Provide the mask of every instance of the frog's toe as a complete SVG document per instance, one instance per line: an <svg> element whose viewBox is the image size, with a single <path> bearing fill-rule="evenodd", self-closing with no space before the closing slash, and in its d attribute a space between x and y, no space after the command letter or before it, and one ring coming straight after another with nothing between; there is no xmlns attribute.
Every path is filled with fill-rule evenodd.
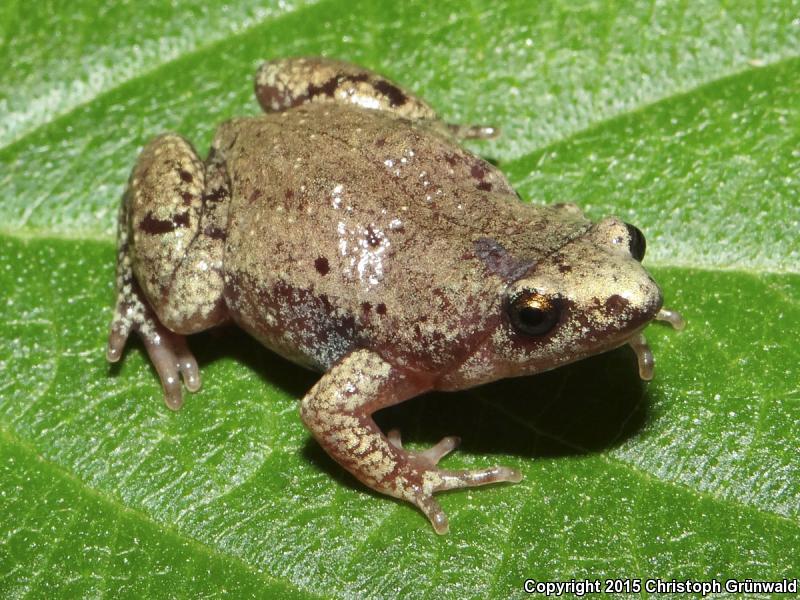
<svg viewBox="0 0 800 600"><path fill-rule="evenodd" d="M457 447L460 443L460 438L456 436L447 436L442 439L435 445L423 452L419 453L419 456L429 461L432 465L436 465L444 457Z"/></svg>
<svg viewBox="0 0 800 600"><path fill-rule="evenodd" d="M403 449L400 431L394 428L389 431L386 435L388 439L393 446L398 449Z"/></svg>
<svg viewBox="0 0 800 600"><path fill-rule="evenodd" d="M179 373L179 363L176 355L169 341L169 336L159 336L152 339L144 339L144 344L149 357L159 376L164 393L165 404L172 410L179 410L183 404L183 399Z"/></svg>
<svg viewBox="0 0 800 600"><path fill-rule="evenodd" d="M494 139L500 136L499 128L493 126L483 125L471 125L447 124L447 128L453 136L460 140L473 139Z"/></svg>
<svg viewBox="0 0 800 600"><path fill-rule="evenodd" d="M148 354L160 378L164 394L165 405L172 410L177 410L181 408L184 402L181 386L181 378L189 391L193 392L198 390L201 385L199 370L196 360L187 345L184 337L160 327L157 335L150 337L143 337L144 344Z"/></svg>
<svg viewBox="0 0 800 600"><path fill-rule="evenodd" d="M459 437L455 436L446 436L433 446L427 450L415 453L409 452L411 454L427 463L432 467L438 464L439 461L453 450L458 447L461 441ZM403 449L401 435L399 429L392 429L386 435L391 444L398 449Z"/></svg>
<svg viewBox="0 0 800 600"><path fill-rule="evenodd" d="M415 505L428 517L437 534L445 534L448 530L448 519L433 495L438 492L456 489L479 486L501 482L518 483L523 477L517 469L501 466L495 466L490 468L475 470L446 470L433 468L426 471L421 474L420 484L411 487L412 492L408 498ZM455 446L457 438L450 437L445 439L430 450L436 449L440 454L436 460L451 450Z"/></svg>
<svg viewBox="0 0 800 600"><path fill-rule="evenodd" d="M185 386L191 392L195 392L199 390L201 386L201 379L197 362L194 356L188 348L184 337L175 335L176 339L173 346L176 356L178 369L180 372Z"/></svg>
<svg viewBox="0 0 800 600"><path fill-rule="evenodd" d="M111 363L117 363L120 359L129 335L129 331L125 331L112 324L112 326L107 343L106 354L107 361Z"/></svg>
<svg viewBox="0 0 800 600"><path fill-rule="evenodd" d="M682 330L686 327L686 322L683 316L678 311L664 308L660 309L655 318L656 320L669 323L676 330Z"/></svg>
<svg viewBox="0 0 800 600"><path fill-rule="evenodd" d="M432 495L419 495L412 501L423 513L428 518L436 533L440 535L446 534L449 530L449 524L447 516L441 508L439 504Z"/></svg>
<svg viewBox="0 0 800 600"><path fill-rule="evenodd" d="M649 381L653 379L654 373L654 357L645 337L642 333L637 333L628 341L628 345L632 348L637 358L640 378L645 381Z"/></svg>
<svg viewBox="0 0 800 600"><path fill-rule="evenodd" d="M521 481L523 475L516 469L503 466L496 466L477 470L441 470L437 473L441 481L435 487L435 491L443 491L468 487L473 487L502 482L517 483Z"/></svg>

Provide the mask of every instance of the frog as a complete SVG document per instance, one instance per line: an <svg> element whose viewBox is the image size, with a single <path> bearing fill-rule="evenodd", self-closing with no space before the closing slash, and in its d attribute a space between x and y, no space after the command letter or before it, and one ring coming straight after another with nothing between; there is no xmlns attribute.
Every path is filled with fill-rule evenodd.
<svg viewBox="0 0 800 600"><path fill-rule="evenodd" d="M198 364L185 339L190 335L226 324L237 325L272 352L323 375L298 403L301 421L325 452L366 487L417 506L439 535L448 532L448 519L434 495L442 491L522 480L521 470L506 466L466 469L443 469L438 462L459 445L459 437L448 436L424 451L404 448L399 430L381 431L373 418L374 412L432 391L455 392L509 377L529 376L627 345L636 353L641 378L653 378L653 358L642 329L658 319L683 328L681 314L663 307L663 292L641 263L647 245L642 231L614 216L592 221L572 202L543 205L524 203L500 169L461 146L463 140L496 136L495 127L446 124L425 101L384 76L354 64L321 56L268 60L256 70L255 93L264 114L232 118L219 126L204 160L187 139L175 133L161 134L141 149L123 196L118 219L116 302L106 352L108 362L119 362L131 332L139 336L160 380L166 407L177 411L183 404L183 388L193 393L202 387Z"/></svg>

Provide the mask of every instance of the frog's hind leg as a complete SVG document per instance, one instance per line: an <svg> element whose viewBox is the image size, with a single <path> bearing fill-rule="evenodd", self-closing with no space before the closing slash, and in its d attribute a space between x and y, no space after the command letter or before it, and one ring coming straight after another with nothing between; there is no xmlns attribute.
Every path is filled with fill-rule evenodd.
<svg viewBox="0 0 800 600"><path fill-rule="evenodd" d="M329 455L361 481L374 490L413 503L427 516L437 533L444 534L448 529L447 517L433 496L437 492L459 488L479 486L497 482L519 482L522 475L514 469L498 466L476 470L450 470L437 468L438 461L458 445L458 437L448 436L424 452L413 452L403 449L399 433L394 429L384 436L371 417L374 412L429 390L431 381L392 366L376 354L367 350L359 350L348 355L330 369L301 401L301 419Z"/></svg>
<svg viewBox="0 0 800 600"><path fill-rule="evenodd" d="M255 89L258 100L265 112L277 112L311 102L321 102L349 104L369 109L388 111L412 120L432 120L438 117L429 105L384 77L362 67L347 62L320 57L277 59L263 63L258 70L255 79Z"/></svg>
<svg viewBox="0 0 800 600"><path fill-rule="evenodd" d="M184 335L206 329L224 321L227 315L222 294L222 257L228 193L224 173L211 156L208 166L203 165L190 145L178 135L167 134L152 141L142 152L133 171L120 213L118 239L117 280L117 302L108 340L107 359L113 363L119 360L128 337L132 331L138 332L162 382L166 405L177 410L183 403L179 375L190 392L200 388L200 376L196 361L187 346Z"/></svg>
<svg viewBox="0 0 800 600"><path fill-rule="evenodd" d="M196 360L188 348L184 337L174 333L161 324L145 297L133 273L131 262L129 237L127 229L127 202L121 208L118 237L118 253L116 282L117 298L107 345L106 356L109 362L115 363L119 361L130 333L137 331L161 381L166 405L173 410L179 409L183 403L180 381L181 375L188 390L195 391L200 388L201 380Z"/></svg>
<svg viewBox="0 0 800 600"><path fill-rule="evenodd" d="M367 109L386 111L411 120L428 122L434 127L449 135L462 139L473 138L489 138L497 136L497 129L489 126L466 126L441 123L434 110L424 101L387 78L365 68L348 62L320 57L302 57L267 61L258 68L255 80L255 90L257 98L265 112L278 112L307 103L320 102L348 104Z"/></svg>

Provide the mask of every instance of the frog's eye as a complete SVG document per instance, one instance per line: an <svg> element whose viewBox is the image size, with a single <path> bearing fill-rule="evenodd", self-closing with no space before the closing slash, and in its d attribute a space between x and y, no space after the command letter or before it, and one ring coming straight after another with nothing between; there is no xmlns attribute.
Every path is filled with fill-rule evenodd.
<svg viewBox="0 0 800 600"><path fill-rule="evenodd" d="M630 224L624 223L629 235L629 250L633 258L638 261L641 262L645 254L646 246L646 241L642 232L636 227Z"/></svg>
<svg viewBox="0 0 800 600"><path fill-rule="evenodd" d="M535 292L524 292L512 299L509 306L509 317L514 328L523 333L533 336L542 336L551 330L559 320L560 312L557 300L548 297Z"/></svg>

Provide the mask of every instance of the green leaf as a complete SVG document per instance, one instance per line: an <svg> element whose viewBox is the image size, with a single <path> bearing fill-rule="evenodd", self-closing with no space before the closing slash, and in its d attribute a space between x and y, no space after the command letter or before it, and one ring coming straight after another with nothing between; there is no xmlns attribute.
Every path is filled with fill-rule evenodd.
<svg viewBox="0 0 800 600"><path fill-rule="evenodd" d="M652 2L493 3L276 2L266 8L236 1L217 7L198 2L107 4L86 0L55 5L6 2L0 12L0 88L0 452L0 595L6 597L523 596L522 581L621 577L778 579L800 576L800 349L795 341L800 320L800 102L800 2ZM250 77L261 58L321 53L367 65L421 93L451 122L498 124L504 136L470 147L497 162L532 202L577 201L594 218L613 213L639 226L649 237L647 266L689 325L680 334L655 325L647 333L657 359L656 380L642 385L629 349L619 350L535 377L504 381L467 392L417 398L378 415L382 427L398 426L417 448L456 433L465 444L445 462L454 468L507 464L524 472L523 483L442 495L452 532L439 538L414 508L366 491L328 458L302 429L296 403L317 377L285 362L233 328L193 337L205 384L176 415L164 408L156 375L136 343L118 368L108 368L102 354L113 300L114 216L138 147L161 130L177 130L205 149L217 123L233 115L256 113Z"/></svg>

